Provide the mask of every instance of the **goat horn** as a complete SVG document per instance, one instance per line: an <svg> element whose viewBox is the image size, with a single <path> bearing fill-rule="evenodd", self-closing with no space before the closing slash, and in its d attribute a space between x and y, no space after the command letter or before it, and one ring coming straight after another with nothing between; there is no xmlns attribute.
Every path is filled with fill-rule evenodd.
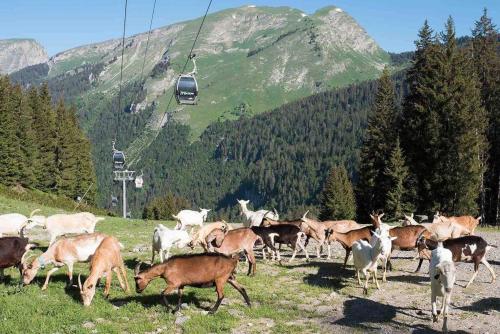
<svg viewBox="0 0 500 334"><path fill-rule="evenodd" d="M302 218L305 219L307 215L309 212L309 210L307 210L304 214Z"/></svg>
<svg viewBox="0 0 500 334"><path fill-rule="evenodd" d="M33 210L30 214L30 217L28 218L32 218L35 213L41 211L41 209L37 209Z"/></svg>
<svg viewBox="0 0 500 334"><path fill-rule="evenodd" d="M23 254L23 255L21 259L21 263L24 267L25 264L27 264L27 258L28 260L27 255L29 254L29 250L27 251Z"/></svg>
<svg viewBox="0 0 500 334"><path fill-rule="evenodd" d="M79 274L78 277L78 284L80 291L83 291L81 280L81 274Z"/></svg>
<svg viewBox="0 0 500 334"><path fill-rule="evenodd" d="M138 262L136 266L135 265L134 274L136 276L139 274L140 270L140 269L142 262Z"/></svg>

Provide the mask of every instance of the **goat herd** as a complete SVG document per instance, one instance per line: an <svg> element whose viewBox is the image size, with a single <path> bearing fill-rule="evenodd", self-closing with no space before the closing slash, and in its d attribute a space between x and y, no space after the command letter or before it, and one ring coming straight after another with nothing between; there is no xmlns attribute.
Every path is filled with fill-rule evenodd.
<svg viewBox="0 0 500 334"><path fill-rule="evenodd" d="M174 230L159 224L154 230L153 234L151 266L141 272L141 262L137 263L134 276L137 293L141 293L153 279L160 277L168 284L162 294L167 305L165 295L178 291L178 302L174 312L180 308L183 288L187 286L216 288L217 301L209 313L216 312L224 297L224 286L227 282L241 294L249 307L251 303L245 290L236 280L235 275L239 254L243 252L248 263L248 275L254 275L256 270L255 246L262 246L262 258L266 260L266 252L270 253L271 261L281 262L280 248L283 244L288 246L294 251L289 261L294 261L297 252L302 251L308 260L307 244L311 241L315 242L317 257L321 257L323 246L328 246L327 258L331 259L331 244L336 241L345 249L344 268L352 251L357 280L367 295L370 275L378 289L377 265L380 261L383 269L382 281L386 281L386 269L392 270L391 254L394 249L406 251L417 250L420 261L416 271L419 271L424 259L430 260L431 297L433 322L438 320L438 313L443 315L443 330L447 331L447 313L456 274L455 262L474 262L474 272L466 287L474 281L481 262L489 269L494 282L495 274L485 257L490 245L482 238L473 234L480 220L470 216L450 217L436 214L432 223L417 224L412 215L407 216L402 226L392 227L382 222L383 215L371 214L371 225L361 225L352 220L326 221L320 222L307 217L307 211L299 221L280 221L277 211L252 211L247 208L249 201L238 200L241 211L246 220L245 227L233 229L224 221L205 223L209 210L203 209L199 211L183 210L172 217L178 222ZM115 237L94 232L96 223L102 219L90 213L59 214L46 217L34 214L36 210L28 217L16 213L0 215L0 279L3 279L3 268L18 267L24 284L30 284L40 269L50 264L54 267L48 271L42 289L47 289L51 275L64 265L68 267L69 284L73 285L73 265L78 262L90 262L90 272L83 285L78 275L78 284L83 304L90 306L101 276L106 278L104 296L108 296L114 271L123 290L129 290L126 272L121 254L123 246ZM28 258L29 250L38 245L24 237L24 231L40 225L49 233L50 242L47 250L30 262ZM201 246L205 252L198 254L187 254L170 257L170 248L175 247L180 248ZM441 312L437 311L436 301L437 296L443 297ZM154 265L154 257L158 252L161 262ZM2 237L3 234L20 234L16 236ZM79 234L75 236L56 237L66 234Z"/></svg>

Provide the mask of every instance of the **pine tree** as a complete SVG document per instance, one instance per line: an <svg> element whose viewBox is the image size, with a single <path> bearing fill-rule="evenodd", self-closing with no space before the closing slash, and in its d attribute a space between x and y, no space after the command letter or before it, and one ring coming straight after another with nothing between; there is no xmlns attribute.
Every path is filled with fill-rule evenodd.
<svg viewBox="0 0 500 334"><path fill-rule="evenodd" d="M485 222L492 225L500 225L500 115L500 57L497 51L499 48L498 37L498 31L487 14L487 10L484 9L483 14L472 31L473 41L473 58L476 72L478 76L481 86L481 95L482 103L487 113L489 120L489 127L487 133L489 145L487 169L484 178L485 182L484 189L484 196L482 202L484 206Z"/></svg>
<svg viewBox="0 0 500 334"><path fill-rule="evenodd" d="M51 99L47 84L44 84L36 94L33 89L30 93L30 99L31 107L34 112L33 127L36 134L37 151L38 151L36 164L40 167L35 171L37 179L37 188L43 191L52 191L56 185L57 170L56 155L57 140L56 125L56 116L52 106Z"/></svg>
<svg viewBox="0 0 500 334"><path fill-rule="evenodd" d="M16 135L16 123L13 112L16 104L16 98L13 93L13 90L7 77L0 76L0 159L0 182L6 185L12 185L18 182L20 178L19 168L20 150L19 141Z"/></svg>
<svg viewBox="0 0 500 334"><path fill-rule="evenodd" d="M357 186L360 219L365 219L371 211L384 208L385 204L388 185L388 181L384 175L384 171L387 162L392 152L392 148L397 137L397 108L395 102L395 98L394 87L387 68L383 72L378 84L378 88L375 103L374 110L369 120L364 142L361 152L359 174L359 182Z"/></svg>
<svg viewBox="0 0 500 334"><path fill-rule="evenodd" d="M344 166L334 166L330 172L321 196L321 209L319 218L324 221L327 220L331 220L354 219L356 212L356 206L353 189L346 170Z"/></svg>
<svg viewBox="0 0 500 334"><path fill-rule="evenodd" d="M400 146L399 138L398 138L394 147L393 151L386 167L384 173L389 182L386 204L384 210L390 217L398 218L406 214L413 212L413 207L411 201L413 197L409 180L409 170L405 163L404 155Z"/></svg>
<svg viewBox="0 0 500 334"><path fill-rule="evenodd" d="M478 211L478 196L480 192L485 165L484 157L487 144L485 134L487 126L487 120L485 111L481 104L481 99L478 80L471 60L464 51L458 49L456 42L454 24L450 16L446 24L445 31L441 37L443 45L442 49L441 64L443 70L442 75L437 81L441 88L439 92L439 109L441 126L440 141L441 154L436 169L437 173L440 177L433 192L436 201L440 206L441 211L456 215L469 214L476 215Z"/></svg>

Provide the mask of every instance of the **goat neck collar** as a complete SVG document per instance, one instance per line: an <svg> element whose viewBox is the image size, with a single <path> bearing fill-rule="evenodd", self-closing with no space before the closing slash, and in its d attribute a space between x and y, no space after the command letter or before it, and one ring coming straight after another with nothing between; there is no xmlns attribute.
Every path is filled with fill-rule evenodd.
<svg viewBox="0 0 500 334"><path fill-rule="evenodd" d="M37 260L38 260L39 264L41 269L44 269L46 264L49 264L45 262L43 258L43 256L39 256Z"/></svg>

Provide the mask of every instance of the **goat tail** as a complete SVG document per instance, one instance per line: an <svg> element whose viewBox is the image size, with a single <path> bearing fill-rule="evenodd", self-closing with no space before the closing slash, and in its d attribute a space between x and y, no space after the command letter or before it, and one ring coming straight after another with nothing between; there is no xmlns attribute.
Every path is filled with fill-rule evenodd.
<svg viewBox="0 0 500 334"><path fill-rule="evenodd" d="M489 244L486 248L487 250L491 248L498 248L498 246L496 245Z"/></svg>
<svg viewBox="0 0 500 334"><path fill-rule="evenodd" d="M172 217L176 220L179 220L178 216L177 216L173 214L172 213Z"/></svg>

